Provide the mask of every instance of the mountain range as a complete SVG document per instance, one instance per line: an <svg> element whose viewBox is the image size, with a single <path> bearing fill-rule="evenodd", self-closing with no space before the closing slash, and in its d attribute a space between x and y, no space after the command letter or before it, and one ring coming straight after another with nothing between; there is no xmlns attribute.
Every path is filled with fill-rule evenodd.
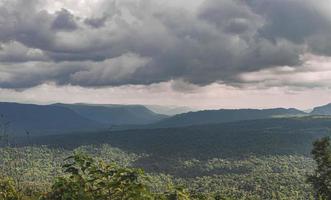
<svg viewBox="0 0 331 200"><path fill-rule="evenodd" d="M37 134L57 134L71 132L97 130L106 130L110 128L117 130L140 129L151 129L162 128L181 127L208 124L226 123L250 120L291 117L295 116L318 115L331 115L331 104L314 108L310 114L293 108L253 109L231 109L207 110L183 113L169 116L151 111L148 106L138 105L119 105L107 104L103 105L87 104L66 104L36 105L30 104L8 103L0 103L0 113L5 119L11 123L11 130L15 132L22 133L28 131Z"/></svg>
<svg viewBox="0 0 331 200"><path fill-rule="evenodd" d="M167 117L166 115L160 114L155 113L150 110L144 106L140 105L110 105L112 104L107 105L83 104L53 104L53 105L67 108L86 118L103 124L110 125L124 125L133 124L131 125L138 124L150 124L158 121Z"/></svg>
<svg viewBox="0 0 331 200"><path fill-rule="evenodd" d="M58 106L50 105L37 105L29 104L7 103L0 103L0 113L4 121L9 122L10 127L10 131L17 133L23 133L32 132L35 134L44 134L68 132L74 131L91 130L99 129L106 127L102 124L88 119L67 108Z"/></svg>
<svg viewBox="0 0 331 200"><path fill-rule="evenodd" d="M191 112L180 114L174 116L160 121L155 124L156 127L175 127L197 125L202 124L221 123L232 122L236 121L249 120L269 118L302 115L307 114L297 109L292 108L288 109L282 108L275 108L273 109L230 109L210 110Z"/></svg>
<svg viewBox="0 0 331 200"><path fill-rule="evenodd" d="M312 110L311 114L316 115L331 115L331 103L326 105L325 105L317 107L316 107Z"/></svg>

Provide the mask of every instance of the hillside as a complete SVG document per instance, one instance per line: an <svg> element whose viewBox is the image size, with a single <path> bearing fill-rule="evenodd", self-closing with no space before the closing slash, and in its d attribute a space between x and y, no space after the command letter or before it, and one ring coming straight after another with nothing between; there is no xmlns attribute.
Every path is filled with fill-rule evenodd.
<svg viewBox="0 0 331 200"><path fill-rule="evenodd" d="M64 107L72 110L78 114L86 118L102 123L110 125L141 124L147 124L156 122L162 119L166 118L166 115L157 114L153 112L145 107L140 105L105 105L83 104L55 104L53 105Z"/></svg>
<svg viewBox="0 0 331 200"><path fill-rule="evenodd" d="M73 111L67 108L51 105L35 105L29 104L7 103L0 103L0 113L6 121L10 122L10 128L12 132L19 133L24 133L28 131L33 134L37 134L41 133L44 134L57 133L75 131L89 130L93 130L106 127L102 124L85 118L79 115Z"/></svg>
<svg viewBox="0 0 331 200"><path fill-rule="evenodd" d="M288 109L282 108L275 108L273 109L230 109L210 110L191 112L176 115L172 117L163 120L159 122L154 124L154 127L177 127L194 125L214 123L222 123L238 121L246 120L263 119L268 118L289 116L302 115L307 114L297 109L292 108Z"/></svg>
<svg viewBox="0 0 331 200"><path fill-rule="evenodd" d="M262 155L277 154L293 154L310 155L311 145L314 140L325 135L330 135L331 123L331 118L313 117L303 117L301 118L281 118L256 120L208 125L204 125L185 127L141 130L111 131L66 135L61 135L46 137L40 137L34 138L34 142L40 145L44 144L58 147L73 148L87 144L99 144L108 143L116 147L132 152L148 153L156 157L168 158L173 157L186 157L204 159L216 157L241 156L252 154Z"/></svg>
<svg viewBox="0 0 331 200"><path fill-rule="evenodd" d="M311 113L311 114L316 115L331 115L331 103L329 104L317 107L315 107Z"/></svg>
<svg viewBox="0 0 331 200"><path fill-rule="evenodd" d="M306 181L306 175L311 173L315 166L313 160L307 156L311 150L311 142L322 136L331 135L331 117L319 116L309 116L305 117L279 118L252 120L218 124L171 128L140 130L95 132L32 137L30 142L21 140L17 144L16 149L0 148L5 155L10 155L20 163L19 173L15 173L16 168L3 167L2 171L9 174L13 174L21 180L25 180L26 187L30 186L31 180L38 180L35 188L46 187L50 188L54 176L63 171L59 164L65 158L73 152L86 152L97 160L116 161L123 165L127 165L142 168L147 172L154 188L163 188L171 183L187 187L191 191L206 194L216 191L220 191L225 194L231 195L232 199L274 199L275 192L289 199L311 199L312 191ZM197 199L206 199L198 195ZM7 161L0 158L0 162Z"/></svg>

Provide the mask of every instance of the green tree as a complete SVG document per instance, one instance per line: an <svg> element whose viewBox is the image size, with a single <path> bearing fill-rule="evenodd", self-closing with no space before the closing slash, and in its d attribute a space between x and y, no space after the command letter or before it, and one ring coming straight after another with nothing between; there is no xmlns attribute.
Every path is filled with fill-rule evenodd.
<svg viewBox="0 0 331 200"><path fill-rule="evenodd" d="M315 191L315 199L330 200L331 200L331 155L330 138L326 137L321 139L314 142L313 146L312 154L317 166L313 175L308 176L308 182L311 183Z"/></svg>
<svg viewBox="0 0 331 200"><path fill-rule="evenodd" d="M143 171L139 169L121 168L114 164L106 164L103 162L97 162L93 159L85 155L80 154L76 154L67 158L70 162L64 165L64 172L69 175L58 178L52 188L52 191L47 194L42 198L46 200L97 200L101 199L106 200L125 200L123 199L145 200L152 199L152 194L147 186L141 183L140 178L144 178Z"/></svg>
<svg viewBox="0 0 331 200"><path fill-rule="evenodd" d="M20 198L19 194L18 193L15 188L15 185L13 180L9 178L0 178L0 199L3 200L19 200Z"/></svg>

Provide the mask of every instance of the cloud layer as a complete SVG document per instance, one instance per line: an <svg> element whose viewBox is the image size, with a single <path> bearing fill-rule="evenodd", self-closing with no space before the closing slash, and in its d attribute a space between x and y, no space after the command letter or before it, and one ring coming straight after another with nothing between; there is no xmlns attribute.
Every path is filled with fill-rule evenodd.
<svg viewBox="0 0 331 200"><path fill-rule="evenodd" d="M204 86L216 83L235 86L254 84L264 87L282 86L305 87L331 87L330 78L320 73L331 68L327 61L322 70L318 59L331 57L331 7L322 0L313 1L309 0L265 1L255 0L214 0L196 1L194 6L187 1L176 3L164 1L138 0L82 1L0 0L0 88L25 89L52 82L58 85L73 85L85 87L100 87L130 85L145 85L173 81L175 90L189 90L198 86Z"/></svg>

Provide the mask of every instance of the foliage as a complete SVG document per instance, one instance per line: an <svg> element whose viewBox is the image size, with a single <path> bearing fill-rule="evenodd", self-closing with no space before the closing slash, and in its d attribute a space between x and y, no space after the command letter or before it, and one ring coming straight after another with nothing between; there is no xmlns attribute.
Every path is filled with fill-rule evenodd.
<svg viewBox="0 0 331 200"><path fill-rule="evenodd" d="M122 168L119 167L114 164L106 164L103 162L96 162L91 158L87 156L79 154L66 158L72 161L64 165L63 165L65 173L69 173L69 176L60 177L52 187L52 191L47 194L43 199L46 200L64 200L68 199L75 200L95 200L100 199L107 200L138 199L136 200L152 199L152 194L147 187L139 181L139 178L145 177L143 171L138 169Z"/></svg>
<svg viewBox="0 0 331 200"><path fill-rule="evenodd" d="M0 174L8 177L12 177L18 191L25 196L37 196L42 193L49 194L54 186L54 177L59 177L56 182L66 184L71 184L70 172L64 172L61 165L73 163L74 159L72 158L63 162L65 158L73 154L87 154L93 157L95 162L94 166L98 166L102 163L112 163L103 165L116 166L116 169L135 170L136 167L145 169L147 173L138 176L139 182L146 186L155 197L169 198L175 196L174 193L180 194L181 188L176 187L179 185L183 186L185 192L190 194L191 199L207 200L220 199L294 199L312 199L312 189L309 184L305 183L305 175L313 171L315 165L312 159L302 156L295 155L289 156L250 156L242 158L213 158L208 160L188 159L181 158L175 159L168 159L163 157L157 158L146 155L139 155L131 153L106 145L94 146L91 145L87 146L82 146L74 150L59 149L42 146L11 148L12 147L0 148ZM79 168L79 164L75 167Z"/></svg>
<svg viewBox="0 0 331 200"><path fill-rule="evenodd" d="M309 176L308 178L308 182L310 182L313 186L316 194L315 195L317 199L331 199L331 153L330 138L326 137L321 139L314 142L314 147L312 151L312 153L313 157L317 164L317 167L313 175Z"/></svg>
<svg viewBox="0 0 331 200"><path fill-rule="evenodd" d="M191 199L190 195L191 196L188 190L182 187L176 187L169 191L164 193L165 194L158 195L157 194L156 199L165 200L189 200Z"/></svg>
<svg viewBox="0 0 331 200"><path fill-rule="evenodd" d="M16 190L15 188L14 181L12 179L8 178L0 178L0 199L5 200L18 200L20 199L19 194Z"/></svg>

